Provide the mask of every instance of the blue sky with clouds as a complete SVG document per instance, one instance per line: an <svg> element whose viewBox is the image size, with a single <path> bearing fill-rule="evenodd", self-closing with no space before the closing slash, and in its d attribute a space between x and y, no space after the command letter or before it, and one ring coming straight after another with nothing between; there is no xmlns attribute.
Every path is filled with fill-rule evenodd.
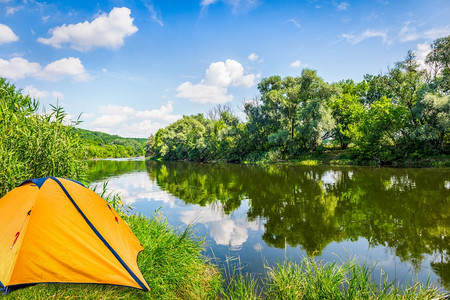
<svg viewBox="0 0 450 300"><path fill-rule="evenodd" d="M256 86L260 79L271 75L298 76L305 67L317 70L319 76L330 82L348 78L360 81L365 73L376 74L384 72L396 62L404 58L408 50L414 50L419 60L423 60L432 40L450 34L450 0L406 1L380 0L356 1L352 0L336 1L308 0L302 1L225 0L172 1L168 0L102 1L70 1L0 0L0 74L47 107L58 101L73 118L83 113L80 127L133 137L146 137L184 115L205 112L218 103L230 103L237 111L242 102L258 95Z"/></svg>

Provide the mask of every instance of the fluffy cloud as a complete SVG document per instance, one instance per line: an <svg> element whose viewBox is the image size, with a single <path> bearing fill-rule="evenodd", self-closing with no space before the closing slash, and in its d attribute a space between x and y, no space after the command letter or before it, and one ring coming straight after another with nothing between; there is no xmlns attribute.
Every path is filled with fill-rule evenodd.
<svg viewBox="0 0 450 300"><path fill-rule="evenodd" d="M130 17L131 11L125 7L119 8L117 7L112 9L108 15L102 14L91 22L86 21L82 23L73 24L56 27L50 30L51 38L39 38L38 41L44 44L50 45L56 48L60 48L64 44L69 44L71 48L81 51L89 50L96 47L115 48L122 46L124 43L124 38L135 33L139 29L132 24L134 19Z"/></svg>
<svg viewBox="0 0 450 300"><path fill-rule="evenodd" d="M32 98L39 99L43 98L47 98L49 94L49 92L44 90L40 90L35 87L31 85L24 87L24 94L28 95Z"/></svg>
<svg viewBox="0 0 450 300"><path fill-rule="evenodd" d="M44 68L42 72L39 73L38 77L52 81L56 81L61 79L67 76L75 78L75 80L80 81L85 81L88 79L88 75L85 70L79 58L70 57L68 58L64 58L53 62L49 64Z"/></svg>
<svg viewBox="0 0 450 300"><path fill-rule="evenodd" d="M233 217L223 214L223 207L218 203L214 204L203 207L195 206L191 209L182 211L180 220L185 224L193 224L200 223L205 225L209 230L209 234L218 245L230 245L232 250L239 249L248 239L248 230L257 231L261 231L263 225L256 221L251 222L245 217Z"/></svg>
<svg viewBox="0 0 450 300"><path fill-rule="evenodd" d="M61 100L64 99L65 95L63 93L56 91L49 92L44 90L40 90L32 85L31 85L24 87L24 93L32 98L37 99L44 99L49 97L50 95L53 99L57 100Z"/></svg>
<svg viewBox="0 0 450 300"><path fill-rule="evenodd" d="M0 45L6 43L14 42L20 39L19 38L14 32L13 32L11 28L6 25L2 24L0 24Z"/></svg>
<svg viewBox="0 0 450 300"><path fill-rule="evenodd" d="M387 33L382 31L377 31L369 29L368 29L363 32L359 34L355 35L351 34L342 34L341 37L346 39L349 43L353 44L357 44L363 41L364 40L375 37L380 37L385 44L390 44L390 43L387 38Z"/></svg>
<svg viewBox="0 0 450 300"><path fill-rule="evenodd" d="M13 59L7 60L0 59L0 75L11 79L16 80L31 76L39 79L43 79L53 81L61 80L65 77L72 77L76 80L81 81L87 80L89 76L85 70L79 58L74 58L72 57L60 59L49 64L44 68L38 63L34 62L30 62L26 59L19 57L14 57Z"/></svg>
<svg viewBox="0 0 450 300"><path fill-rule="evenodd" d="M259 56L254 53L251 53L248 57L248 58L250 61L254 61L258 59Z"/></svg>
<svg viewBox="0 0 450 300"><path fill-rule="evenodd" d="M289 65L294 68L299 68L301 65L301 61L299 60L297 60L293 62Z"/></svg>
<svg viewBox="0 0 450 300"><path fill-rule="evenodd" d="M417 44L417 48L414 52L416 56L416 60L419 65L422 69L426 69L427 68L427 64L426 66L425 61L426 57L431 50L431 47L429 43L423 43L421 44Z"/></svg>
<svg viewBox="0 0 450 300"><path fill-rule="evenodd" d="M166 105L162 105L159 109L147 110L139 111L127 106L109 105L100 107L100 116L90 123L90 127L104 130L105 128L109 132L114 131L121 136L148 137L149 134L155 132L160 128L164 127L178 120L182 116L172 114L173 110L173 106L172 102L168 102Z"/></svg>
<svg viewBox="0 0 450 300"><path fill-rule="evenodd" d="M178 86L176 97L182 98L186 98L193 102L205 104L206 103L223 103L232 101L233 97L232 95L228 95L227 92L229 87L238 87L240 86L249 88L255 85L255 80L260 76L253 74L244 75L244 68L240 63L234 60L228 59L224 62L218 62L212 63L206 71L205 79L201 80L199 84L193 84L190 82L185 82Z"/></svg>
<svg viewBox="0 0 450 300"><path fill-rule="evenodd" d="M0 59L0 75L9 79L16 80L24 78L28 76L36 75L41 69L40 63L29 62L28 60L18 57L16 57L9 60Z"/></svg>

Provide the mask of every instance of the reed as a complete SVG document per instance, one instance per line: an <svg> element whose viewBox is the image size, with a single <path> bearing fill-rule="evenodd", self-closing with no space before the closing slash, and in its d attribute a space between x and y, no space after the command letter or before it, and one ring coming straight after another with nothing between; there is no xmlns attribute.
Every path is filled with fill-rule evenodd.
<svg viewBox="0 0 450 300"><path fill-rule="evenodd" d="M73 133L72 126L63 124L66 114L62 108L57 106L51 106L51 111L38 113L39 102L24 95L15 86L0 77L0 196L2 196L26 179L53 176L67 177L80 180L85 172L85 163L81 160L83 156L80 139Z"/></svg>

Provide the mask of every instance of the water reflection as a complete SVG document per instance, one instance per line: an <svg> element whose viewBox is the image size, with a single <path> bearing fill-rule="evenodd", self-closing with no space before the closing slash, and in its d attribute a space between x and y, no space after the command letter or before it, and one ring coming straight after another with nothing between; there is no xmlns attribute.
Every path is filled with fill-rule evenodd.
<svg viewBox="0 0 450 300"><path fill-rule="evenodd" d="M392 266L397 257L419 270L425 258L446 287L450 290L450 264L449 260L450 242L448 234L450 227L450 191L448 187L450 171L445 169L397 169L282 166L253 166L185 163L121 162L122 166L102 166L94 168L93 178L107 178L113 169L116 175L108 179L114 187L114 181L120 181L119 190L127 201L136 205L139 212L150 214L149 210L161 205L166 206L169 217L173 217L172 223L195 224L201 225L217 245L236 250L247 247L240 255L250 257L264 249L266 255L277 248L283 249L287 246L303 248L307 255L319 255L330 247L339 243L340 247L360 247L359 253L364 253L368 247L378 254L378 263L397 271L398 265ZM387 248L394 256L386 253ZM106 167L110 170L101 170Z"/></svg>
<svg viewBox="0 0 450 300"><path fill-rule="evenodd" d="M248 221L264 219L264 231L262 238L267 245L283 249L286 243L293 247L300 245L308 255L320 254L329 243L347 240L355 241L362 237L369 241L370 246L388 246L403 261L409 261L416 269L420 266L425 254L434 255L435 261L431 265L444 281L449 278L450 265L449 260L450 242L448 234L450 227L450 193L446 187L449 176L449 170L352 168L273 166L204 165L184 163L148 163L147 168L151 179L156 181L158 186L186 202L207 207L214 203L220 203L221 209L226 215L241 207L244 200L248 199L249 207L247 215ZM239 231L237 224L226 224L220 233L224 237L230 236L230 229L236 237L236 244L241 244L247 233L243 230ZM222 222L228 222L226 218Z"/></svg>

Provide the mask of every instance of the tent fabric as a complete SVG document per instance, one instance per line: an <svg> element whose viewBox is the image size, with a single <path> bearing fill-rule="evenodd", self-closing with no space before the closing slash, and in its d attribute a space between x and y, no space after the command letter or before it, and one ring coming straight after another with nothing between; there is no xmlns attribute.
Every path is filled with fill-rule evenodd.
<svg viewBox="0 0 450 300"><path fill-rule="evenodd" d="M78 182L62 178L48 177L25 181L18 187L0 199L0 288L6 289L20 285L42 283L91 283L127 286L148 291L149 288L137 265L137 254L144 249L128 226L112 207L98 195Z"/></svg>

